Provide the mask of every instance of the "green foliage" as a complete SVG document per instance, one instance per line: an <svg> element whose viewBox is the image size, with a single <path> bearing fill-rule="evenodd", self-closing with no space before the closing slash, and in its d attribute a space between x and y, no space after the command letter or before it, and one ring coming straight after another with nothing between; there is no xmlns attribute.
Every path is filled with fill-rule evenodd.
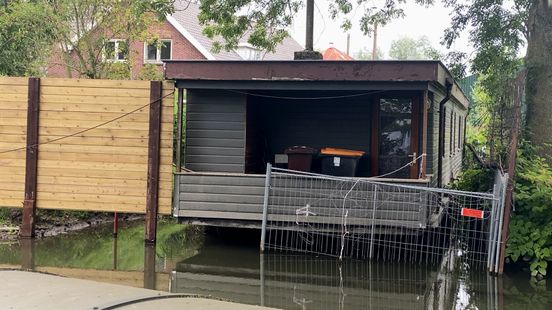
<svg viewBox="0 0 552 310"><path fill-rule="evenodd" d="M437 50L431 46L429 39L425 36L422 36L417 39L407 37L403 37L397 40L394 40L391 44L389 55L392 59L403 60L425 60L429 59L436 60L443 58L442 54Z"/></svg>
<svg viewBox="0 0 552 310"><path fill-rule="evenodd" d="M54 31L51 21L52 11L45 5L41 2L28 1L13 1L8 4L0 6L0 76L4 75L11 76L39 76L43 74L43 66L54 38Z"/></svg>
<svg viewBox="0 0 552 310"><path fill-rule="evenodd" d="M126 40L119 43L129 47L128 42L141 41L150 41L154 39L154 34L150 33L149 28L157 23L164 21L166 15L174 12L173 0L154 0L150 1L134 0L113 1L109 0L61 0L48 2L55 13L56 40L60 47L60 51L64 64L79 75L91 78L101 78L110 74L111 64L105 60L106 52L114 48L110 40L115 39ZM118 45L118 51L112 51L112 55L120 52L131 65L133 53L127 48L122 48Z"/></svg>
<svg viewBox="0 0 552 310"><path fill-rule="evenodd" d="M17 218L20 213L20 209L14 209L10 208L0 207L0 225L10 225L14 226L18 224L14 222L15 218Z"/></svg>
<svg viewBox="0 0 552 310"><path fill-rule="evenodd" d="M353 56L353 58L357 60L371 60L373 59L373 55L372 50L370 50L366 48L360 48ZM382 51L378 48L376 50L376 60L379 60L384 59L384 55Z"/></svg>
<svg viewBox="0 0 552 310"><path fill-rule="evenodd" d="M130 79L131 74L130 69L128 62L110 62L112 63L107 63L104 69L104 71L102 75L102 78L115 80L121 80Z"/></svg>
<svg viewBox="0 0 552 310"><path fill-rule="evenodd" d="M286 30L293 22L299 10L304 4L304 0L275 0L271 1L251 0L201 0L200 5L200 11L199 19L205 26L204 32L208 37L213 38L220 36L224 42L217 42L214 46L215 51L222 49L229 50L237 46L244 34L249 33L248 42L254 46L264 50L273 51L277 45L289 34ZM375 23L384 26L395 18L400 18L405 15L404 6L407 1L403 0L374 1L370 0L331 0L330 5L330 13L333 19L339 17L343 19L342 28L347 29L352 27L351 19L356 12L362 12L359 27L364 34L369 35L373 32ZM435 0L411 0L410 2L426 6L432 5Z"/></svg>
<svg viewBox="0 0 552 310"><path fill-rule="evenodd" d="M552 170L547 164L544 159L536 155L535 150L526 144L519 150L515 189L515 211L510 223L510 235L506 252L506 257L515 262L522 258L530 263L531 272L533 276L541 275L545 277L548 264L552 259L552 212Z"/></svg>
<svg viewBox="0 0 552 310"><path fill-rule="evenodd" d="M452 10L451 26L445 32L443 42L449 49L465 30L469 30L469 38L476 51L472 67L474 72L486 74L494 73L496 77L500 77L505 72L511 72L515 67L520 49L523 45L527 35L526 26L528 7L532 1L526 0L505 1L501 0L480 0L467 2L460 0L444 0L444 4ZM454 58L459 61L463 58L456 54Z"/></svg>
<svg viewBox="0 0 552 310"><path fill-rule="evenodd" d="M164 79L162 71L160 71L158 66L154 64L144 64L144 65L140 70L137 77L140 80L159 81Z"/></svg>
<svg viewBox="0 0 552 310"><path fill-rule="evenodd" d="M491 186L493 179L494 172L486 168L476 167L463 170L462 174L459 179L454 181L450 186L454 189L466 191L483 192L487 192L491 190Z"/></svg>

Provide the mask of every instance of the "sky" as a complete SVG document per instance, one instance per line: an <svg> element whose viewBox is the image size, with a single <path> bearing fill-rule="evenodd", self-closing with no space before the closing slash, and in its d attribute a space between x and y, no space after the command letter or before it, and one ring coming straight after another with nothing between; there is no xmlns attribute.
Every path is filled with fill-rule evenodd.
<svg viewBox="0 0 552 310"><path fill-rule="evenodd" d="M440 1L435 1L435 5L428 8L413 4L413 1L407 1L408 3L404 5L406 16L405 18L395 20L384 27L380 27L378 33L378 46L384 55L384 59L388 59L388 53L392 42L403 37L417 38L424 35L428 37L433 47L443 52L448 51L440 43L444 31L450 24L449 9L444 7ZM340 28L341 21L331 19L329 12L329 4L334 0L315 0L314 48L322 51L332 45L345 52L347 33ZM353 21L353 28L349 31L351 38L350 54L354 56L362 48L372 49L372 38L363 35L357 22ZM305 13L304 8L297 16L291 29L291 36L304 46L305 38ZM469 53L473 50L470 46L466 34L455 43L451 49ZM357 18L361 15L358 11Z"/></svg>

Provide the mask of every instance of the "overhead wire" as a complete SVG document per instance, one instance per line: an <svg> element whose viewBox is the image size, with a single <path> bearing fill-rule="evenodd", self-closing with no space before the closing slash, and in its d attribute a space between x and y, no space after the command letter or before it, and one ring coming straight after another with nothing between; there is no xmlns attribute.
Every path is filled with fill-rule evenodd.
<svg viewBox="0 0 552 310"><path fill-rule="evenodd" d="M386 90L381 90L375 91L356 94L342 95L330 96L308 97L281 96L261 94L235 90L229 89L225 90L229 92L257 97L277 99L298 100L319 100L340 99L358 97L370 95L379 93L386 92Z"/></svg>
<svg viewBox="0 0 552 310"><path fill-rule="evenodd" d="M28 149L37 147L42 145L54 143L68 138L74 137L106 125L119 120L130 115L135 113L151 105L156 102L160 101L174 94L174 90L172 92L165 95L158 99L151 101L144 105L140 107L125 113L119 116L109 120L88 128L79 131L71 134L66 135L50 140L42 142L37 143L32 145L11 149L0 151L0 155L12 152L15 152Z"/></svg>

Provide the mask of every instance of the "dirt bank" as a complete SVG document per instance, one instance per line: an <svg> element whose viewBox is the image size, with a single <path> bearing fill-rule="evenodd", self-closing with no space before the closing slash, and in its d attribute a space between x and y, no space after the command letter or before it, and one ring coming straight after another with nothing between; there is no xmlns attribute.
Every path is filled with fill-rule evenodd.
<svg viewBox="0 0 552 310"><path fill-rule="evenodd" d="M89 227L108 223L112 223L114 218L112 213L94 213L72 212L48 211L40 211L40 214L37 214L38 221L35 228L37 238L43 238L80 230ZM19 232L19 223L21 223L21 215L19 210L13 210L7 218L0 225L0 240L17 240ZM119 214L119 221L130 221L142 219L144 215L128 214Z"/></svg>

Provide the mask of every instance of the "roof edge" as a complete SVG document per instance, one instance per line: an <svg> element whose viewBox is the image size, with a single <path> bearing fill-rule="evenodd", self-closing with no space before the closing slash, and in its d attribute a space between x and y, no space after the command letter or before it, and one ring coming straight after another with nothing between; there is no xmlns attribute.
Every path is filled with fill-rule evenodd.
<svg viewBox="0 0 552 310"><path fill-rule="evenodd" d="M205 56L207 60L216 60L216 58L189 32L173 17L171 16L167 16L167 21L185 38L204 56Z"/></svg>

